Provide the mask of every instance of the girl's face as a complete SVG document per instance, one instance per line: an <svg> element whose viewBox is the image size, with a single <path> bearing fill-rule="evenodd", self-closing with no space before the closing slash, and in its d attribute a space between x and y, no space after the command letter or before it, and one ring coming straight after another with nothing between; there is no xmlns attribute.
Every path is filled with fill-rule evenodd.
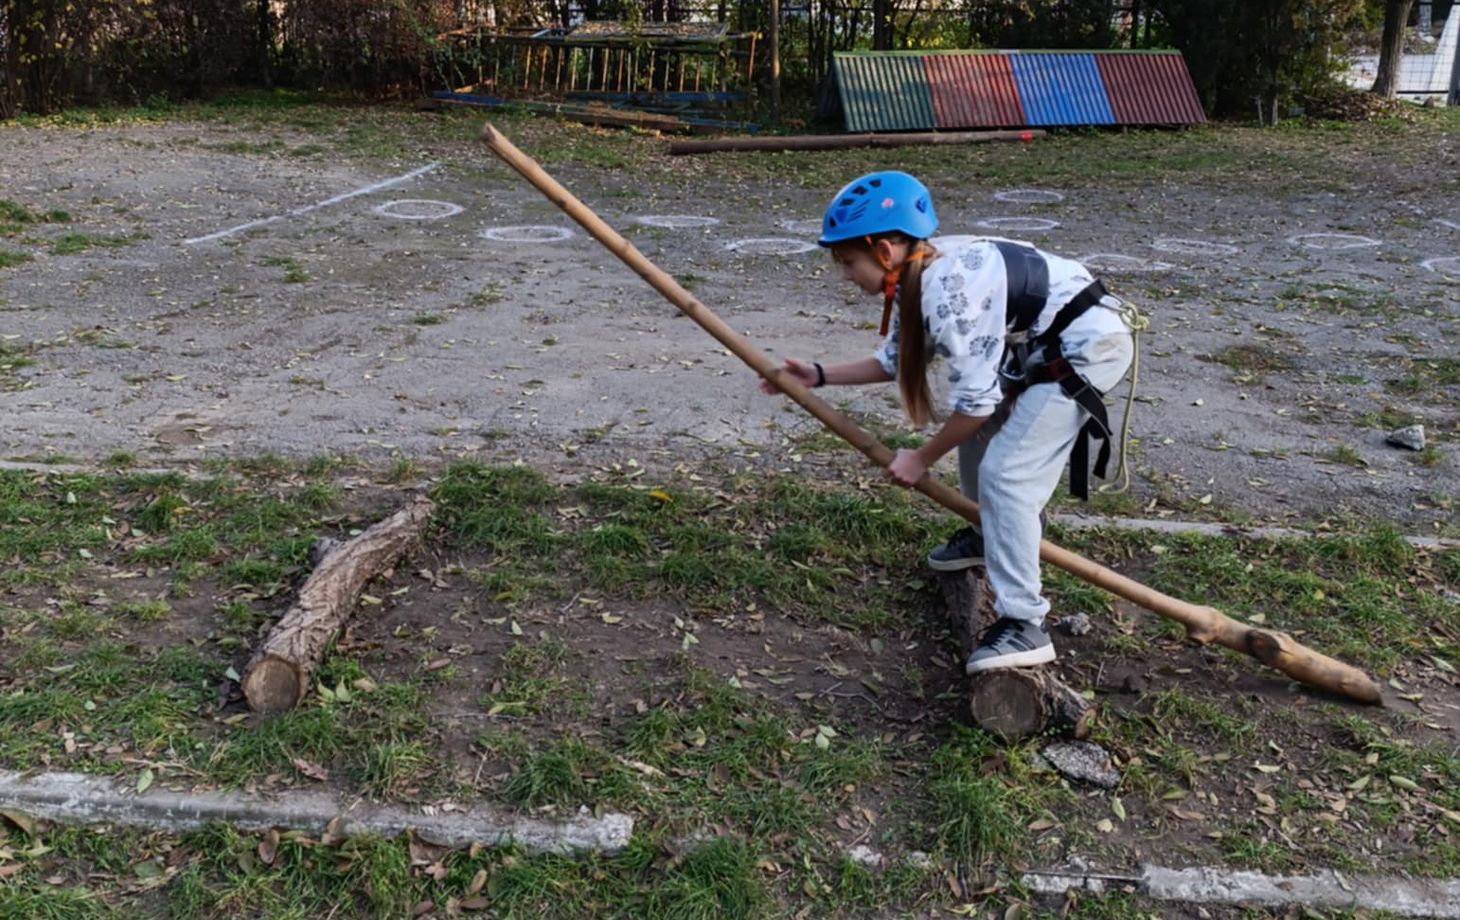
<svg viewBox="0 0 1460 920"><path fill-rule="evenodd" d="M907 245L880 238L873 243L876 250L863 245L853 244L834 246L831 251L832 258L841 271L843 279L854 284L868 294L881 295L883 291L883 282L886 272L877 259L878 250L888 265L896 266L906 258Z"/></svg>

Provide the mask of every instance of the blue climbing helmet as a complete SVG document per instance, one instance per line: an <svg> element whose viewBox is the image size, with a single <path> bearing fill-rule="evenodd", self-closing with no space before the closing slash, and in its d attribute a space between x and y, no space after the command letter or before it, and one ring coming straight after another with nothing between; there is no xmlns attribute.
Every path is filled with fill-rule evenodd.
<svg viewBox="0 0 1460 920"><path fill-rule="evenodd" d="M825 212L819 245L830 246L852 239L876 236L888 232L899 231L914 239L928 239L936 231L938 224L930 192L917 178L900 171L883 171L868 174L854 180L837 193Z"/></svg>

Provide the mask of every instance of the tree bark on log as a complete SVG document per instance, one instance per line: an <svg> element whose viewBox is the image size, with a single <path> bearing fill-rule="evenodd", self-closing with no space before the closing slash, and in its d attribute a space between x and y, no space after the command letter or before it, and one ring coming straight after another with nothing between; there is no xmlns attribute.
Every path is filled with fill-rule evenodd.
<svg viewBox="0 0 1460 920"><path fill-rule="evenodd" d="M993 596L983 567L975 567L957 572L936 572L944 600L950 632L957 638L964 659L971 653L981 632L997 618L993 611Z"/></svg>
<svg viewBox="0 0 1460 920"><path fill-rule="evenodd" d="M365 584L389 567L416 542L430 518L435 505L425 496L417 496L411 504L363 532L360 536L327 549L300 590L296 602L276 624L248 664L241 686L252 710L269 713L287 711L297 705L309 691L312 676L323 655L356 604Z"/></svg>
<svg viewBox="0 0 1460 920"><path fill-rule="evenodd" d="M1059 680L1051 670L1042 667L987 671L971 676L969 684L970 715L976 725L1005 739L1014 740L1050 730L1066 732L1079 739L1088 735L1094 718L1095 704L1078 691ZM959 572L937 574L947 612L950 629L958 640L964 659L971 653L980 633L997 618L993 608L994 597L983 567L975 567Z"/></svg>
<svg viewBox="0 0 1460 920"><path fill-rule="evenodd" d="M976 725L1007 740L1015 740L1053 729L1084 739L1094 722L1095 704L1057 678L1051 670L1042 667L1002 669L982 672L970 678L970 714Z"/></svg>

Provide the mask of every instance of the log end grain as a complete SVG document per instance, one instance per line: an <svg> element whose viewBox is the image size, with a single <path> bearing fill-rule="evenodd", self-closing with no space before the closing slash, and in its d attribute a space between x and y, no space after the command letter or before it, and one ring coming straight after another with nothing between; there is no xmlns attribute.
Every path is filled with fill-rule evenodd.
<svg viewBox="0 0 1460 920"><path fill-rule="evenodd" d="M264 657L251 665L241 686L250 706L254 711L265 713L276 713L288 711L294 708L302 698L304 692L300 685L300 670L288 661L272 657Z"/></svg>

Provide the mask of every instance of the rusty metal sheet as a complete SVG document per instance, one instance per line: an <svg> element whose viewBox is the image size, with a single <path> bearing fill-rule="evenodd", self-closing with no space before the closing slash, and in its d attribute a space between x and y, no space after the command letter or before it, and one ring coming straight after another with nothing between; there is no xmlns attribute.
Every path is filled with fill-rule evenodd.
<svg viewBox="0 0 1460 920"><path fill-rule="evenodd" d="M1189 125L1206 123L1205 115L1183 58L1179 52L1117 53L1099 55L1096 60L1116 124L1126 125Z"/></svg>
<svg viewBox="0 0 1460 920"><path fill-rule="evenodd" d="M1007 54L963 52L926 55L923 59L938 129L1020 127L1027 124Z"/></svg>

